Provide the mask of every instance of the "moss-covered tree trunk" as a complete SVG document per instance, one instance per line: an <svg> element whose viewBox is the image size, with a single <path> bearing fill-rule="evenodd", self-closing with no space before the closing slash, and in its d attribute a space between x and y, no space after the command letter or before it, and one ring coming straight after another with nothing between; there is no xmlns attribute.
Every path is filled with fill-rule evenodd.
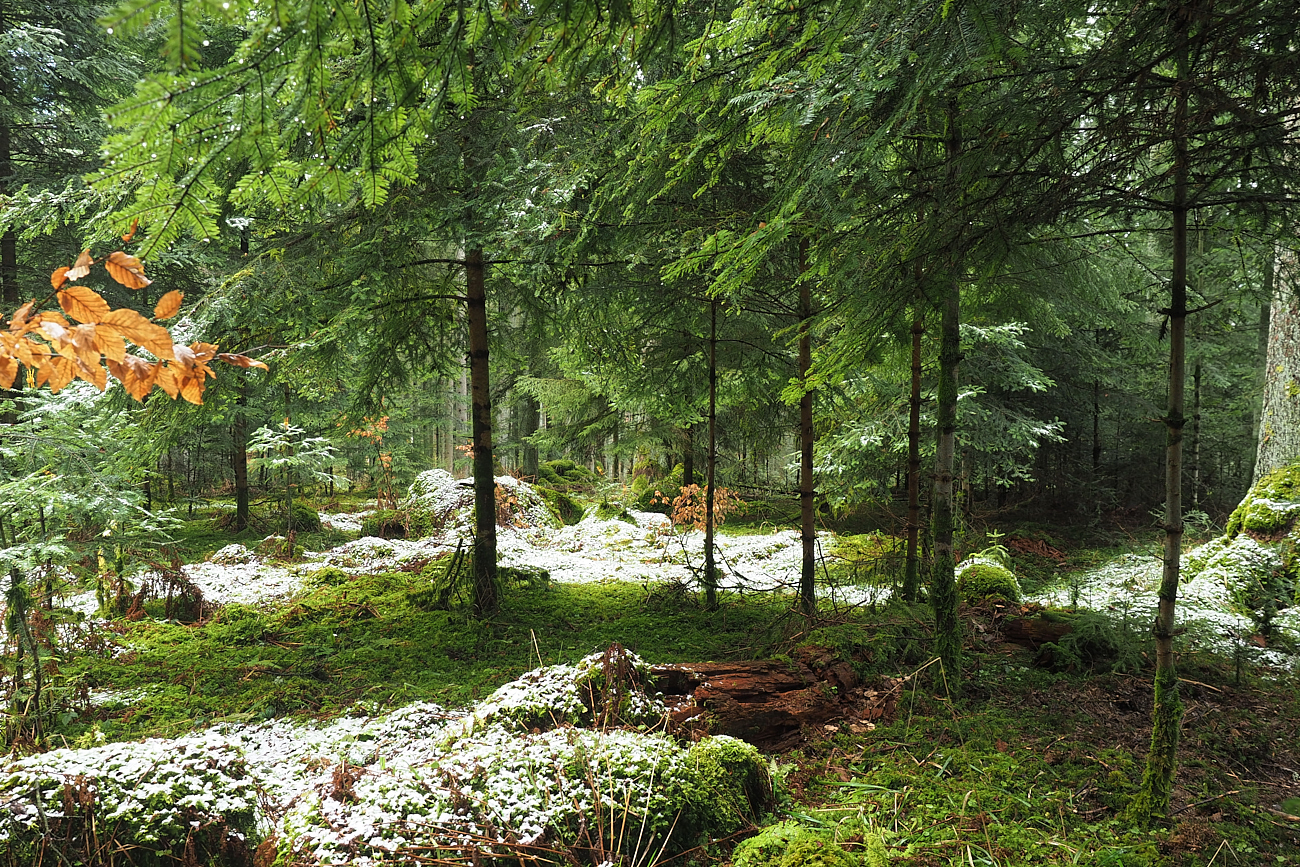
<svg viewBox="0 0 1300 867"><path fill-rule="evenodd" d="M911 389L909 402L908 455L907 484L908 496L907 545L905 571L902 592L903 599L909 602L918 601L920 594L920 562L919 549L920 527L920 415L921 393L921 353L924 322L919 310L914 317L911 330Z"/></svg>
<svg viewBox="0 0 1300 867"><path fill-rule="evenodd" d="M477 248L466 252L467 317L469 348L473 454L472 462L475 502L473 554L473 608L475 615L480 617L492 614L498 609L496 515L493 445L492 432L493 427L490 391L488 333L486 302L486 268L482 248Z"/></svg>
<svg viewBox="0 0 1300 867"><path fill-rule="evenodd" d="M716 440L717 342L717 300L710 302L710 328L708 382L708 450L706 461L705 531L704 585L706 609L711 610L717 609L717 573L714 547L715 543L715 520Z"/></svg>
<svg viewBox="0 0 1300 867"><path fill-rule="evenodd" d="M1254 481L1296 460L1300 455L1300 263L1294 250L1289 250L1279 258L1275 272L1274 289L1268 315L1267 342L1263 399L1259 428Z"/></svg>
<svg viewBox="0 0 1300 867"><path fill-rule="evenodd" d="M814 615L816 608L815 583L816 553L815 506L815 491L813 475L814 437L811 390L808 385L808 377L811 366L811 324L813 313L810 281L806 278L808 241L801 240L799 250L801 275L799 309L798 373L802 389L800 401L800 441L801 445L800 500L802 555L800 586L800 607L806 616Z"/></svg>
<svg viewBox="0 0 1300 867"><path fill-rule="evenodd" d="M959 684L962 640L957 614L954 538L956 510L954 495L958 386L960 355L960 280L962 256L959 250L953 249L948 256L946 284L940 302L940 331L939 364L936 400L936 431L935 482L933 500L933 527L934 551L930 585L930 598L936 623L936 652L942 663L949 688L956 689ZM958 161L963 149L956 104L952 101L947 108L945 150L949 166L947 184L955 202L959 197L960 174ZM950 242L956 247L958 238Z"/></svg>
<svg viewBox="0 0 1300 867"><path fill-rule="evenodd" d="M1183 430L1185 423L1185 371L1188 159L1187 124L1187 104L1186 47L1180 48L1173 123L1174 163L1174 184L1172 210L1172 273L1170 289L1169 324L1170 352L1166 425L1166 497L1163 571L1158 596L1158 610L1153 628L1156 650L1152 739L1140 788L1129 808L1131 816L1142 823L1168 814L1176 765L1183 705L1180 701L1173 645L1183 530L1182 501ZM1182 39L1181 27L1176 38Z"/></svg>

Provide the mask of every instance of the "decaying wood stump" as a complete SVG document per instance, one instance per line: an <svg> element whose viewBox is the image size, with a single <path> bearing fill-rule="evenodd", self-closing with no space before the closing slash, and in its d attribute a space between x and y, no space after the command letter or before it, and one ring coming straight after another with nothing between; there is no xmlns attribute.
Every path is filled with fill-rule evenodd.
<svg viewBox="0 0 1300 867"><path fill-rule="evenodd" d="M1007 618L999 624L1002 636L1005 641L1037 649L1047 643L1054 643L1073 630L1073 625L1066 620L1050 619L1039 617L1027 617Z"/></svg>
<svg viewBox="0 0 1300 867"><path fill-rule="evenodd" d="M796 745L811 727L842 719L854 726L872 727L873 721L892 718L903 682L886 678L870 685L862 684L851 666L830 652L816 648L802 648L798 659L684 664L659 666L654 669L656 684L671 709L670 728L693 735L724 734L735 736L766 750L781 750Z"/></svg>

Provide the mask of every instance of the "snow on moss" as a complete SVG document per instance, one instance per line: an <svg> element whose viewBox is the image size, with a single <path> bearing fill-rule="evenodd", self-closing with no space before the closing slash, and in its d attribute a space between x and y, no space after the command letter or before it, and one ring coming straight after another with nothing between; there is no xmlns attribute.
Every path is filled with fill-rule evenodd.
<svg viewBox="0 0 1300 867"><path fill-rule="evenodd" d="M772 805L772 789L766 763L753 747L730 738L711 738L686 748L663 735L626 730L578 728L573 723L593 723L592 695L615 696L624 721L662 719L663 705L634 684L647 670L631 653L610 651L572 665L543 668L503 687L466 717L423 702L380 716L345 716L323 725L298 725L283 719L252 726L224 725L175 739L53 752L12 762L0 769L0 796L5 804L0 842L11 854L26 852L42 840L44 823L64 821L70 790L79 809L95 816L120 844L160 849L197 828L217 828L230 835L276 838L279 851L296 863L369 865L393 860L404 851L507 852L524 845L595 848L605 852L679 852L705 840L736 831ZM526 729L525 719L542 712L566 719L544 731ZM607 690L617 670L628 689Z"/></svg>

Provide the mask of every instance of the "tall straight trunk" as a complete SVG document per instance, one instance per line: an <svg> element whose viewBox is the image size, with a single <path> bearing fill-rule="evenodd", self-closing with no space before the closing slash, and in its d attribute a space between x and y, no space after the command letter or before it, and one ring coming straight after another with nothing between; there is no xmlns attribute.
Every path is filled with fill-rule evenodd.
<svg viewBox="0 0 1300 867"><path fill-rule="evenodd" d="M1179 49L1173 128L1174 160L1174 183L1172 213L1172 273L1170 289L1169 322L1170 351L1168 377L1168 410L1166 418L1166 497L1163 569L1158 595L1158 609L1153 628L1156 651L1152 740L1140 788L1130 806L1130 814L1141 823L1166 817L1170 805L1184 707L1180 699L1173 647L1177 593L1180 576L1181 541L1184 532L1182 509L1182 445L1185 403L1185 373L1188 163L1186 46Z"/></svg>
<svg viewBox="0 0 1300 867"><path fill-rule="evenodd" d="M248 528L250 505L247 452L248 448L248 433L246 409L247 405L247 381L242 379L239 384L233 423L232 466L235 482L236 507L234 528L235 532L241 532Z"/></svg>
<svg viewBox="0 0 1300 867"><path fill-rule="evenodd" d="M1102 453L1101 430L1100 379L1094 379L1093 386L1092 465L1092 476L1094 484L1098 484L1100 480L1101 461Z"/></svg>
<svg viewBox="0 0 1300 867"><path fill-rule="evenodd" d="M683 450L682 456L683 474L682 485L688 487L695 484L694 459L695 446L694 441L695 424L685 426L682 430Z"/></svg>
<svg viewBox="0 0 1300 867"><path fill-rule="evenodd" d="M920 417L922 360L921 355L924 321L918 310L914 316L911 331L911 390L909 400L909 413L907 483L908 501L906 566L901 595L905 601L914 602L920 598L920 561L919 550L920 528Z"/></svg>
<svg viewBox="0 0 1300 867"><path fill-rule="evenodd" d="M1193 369L1193 403L1192 426L1192 465L1191 470L1192 492L1192 499L1194 507L1199 507L1200 503L1199 497L1201 486L1201 439L1200 435L1201 421L1201 391L1202 369L1201 362L1198 358Z"/></svg>
<svg viewBox="0 0 1300 867"><path fill-rule="evenodd" d="M529 442L528 438L536 434L539 428L540 406L536 398L532 396L526 396L523 401L520 425L520 432L524 442L522 453L522 471L525 477L535 480L539 471L539 460L537 447Z"/></svg>
<svg viewBox="0 0 1300 867"><path fill-rule="evenodd" d="M710 303L710 329L708 383L709 396L708 411L708 450L706 465L704 586L706 609L711 610L717 609L717 576L714 547L715 535L714 507L715 501L716 455L717 325L717 300Z"/></svg>
<svg viewBox="0 0 1300 867"><path fill-rule="evenodd" d="M816 554L815 511L815 492L813 474L814 442L812 396L808 384L808 376L811 365L811 324L813 313L810 280L800 279L799 315L798 372L802 390L800 401L800 443L801 447L800 498L802 561L799 593L801 609L806 616L812 616L816 610L815 583ZM808 241L802 238L799 249L799 263L801 278L806 278Z"/></svg>
<svg viewBox="0 0 1300 867"><path fill-rule="evenodd" d="M490 388L485 266L482 248L477 248L466 252L467 318L469 338L470 381L472 404L473 478L475 495L474 540L473 611L478 618L489 615L498 610L496 512Z"/></svg>
<svg viewBox="0 0 1300 867"><path fill-rule="evenodd" d="M960 251L953 249L948 256L948 273L940 305L941 311L939 365L936 401L937 444L935 461L934 516L933 520L934 550L930 596L936 624L936 650L950 687L954 689L960 680L961 636L957 613L954 540L955 508L953 491L956 442L958 379L960 356ZM958 163L962 145L956 105L950 102L947 112L946 156L949 164L948 184L955 201L960 178Z"/></svg>
<svg viewBox="0 0 1300 867"><path fill-rule="evenodd" d="M19 292L17 274L17 231L11 227L0 236L0 292L6 311L12 312L17 309L19 302ZM10 179L13 174L11 131L7 124L0 120L0 197L10 194ZM0 398L14 401L14 408L0 414L0 423L13 424L17 422L18 389L10 389L0 393ZM9 86L5 75L0 75L0 98L7 102ZM5 17L0 12L0 21Z"/></svg>

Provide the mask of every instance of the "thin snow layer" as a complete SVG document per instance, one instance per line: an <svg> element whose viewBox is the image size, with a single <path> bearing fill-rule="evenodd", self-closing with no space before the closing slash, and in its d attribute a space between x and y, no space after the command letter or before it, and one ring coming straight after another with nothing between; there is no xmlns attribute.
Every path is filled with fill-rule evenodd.
<svg viewBox="0 0 1300 867"><path fill-rule="evenodd" d="M1073 576L1065 584L1032 595L1027 601L1051 606L1070 607L1076 605L1129 618L1134 623L1143 626L1154 622L1164 561L1157 557L1128 554L1097 569ZM1192 628L1179 639L1187 650L1200 646L1223 653L1245 653L1248 658L1265 665L1282 668L1294 668L1300 664L1296 658L1276 651L1259 648L1251 639L1257 628L1249 618L1233 611L1223 576L1212 570L1206 570L1179 585L1176 612L1178 623ZM1276 627L1300 635L1300 610L1293 608L1279 613L1274 622Z"/></svg>
<svg viewBox="0 0 1300 867"><path fill-rule="evenodd" d="M594 655L574 665L543 668L499 689L467 717L428 703L416 703L380 716L346 716L324 724L296 724L282 719L254 725L222 725L181 737L53 751L0 765L0 844L39 835L47 823L64 817L67 790L93 797L96 815L104 829L129 829L137 841L161 843L184 838L190 827L214 825L289 841L300 862L364 865L385 861L404 847L443 846L490 849L497 844L541 843L548 832L579 827L604 799L628 805L662 834L678 809L684 775L691 773L686 750L662 735L561 727L543 733L513 724L508 710L550 708L559 716L587 711L576 699L584 677L599 674L603 657ZM641 695L642 713L663 715L663 704Z"/></svg>
<svg viewBox="0 0 1300 867"><path fill-rule="evenodd" d="M376 513L374 509L368 509L351 513L328 513L322 512L319 516L323 527L330 528L342 532L350 532L361 533L364 519Z"/></svg>

